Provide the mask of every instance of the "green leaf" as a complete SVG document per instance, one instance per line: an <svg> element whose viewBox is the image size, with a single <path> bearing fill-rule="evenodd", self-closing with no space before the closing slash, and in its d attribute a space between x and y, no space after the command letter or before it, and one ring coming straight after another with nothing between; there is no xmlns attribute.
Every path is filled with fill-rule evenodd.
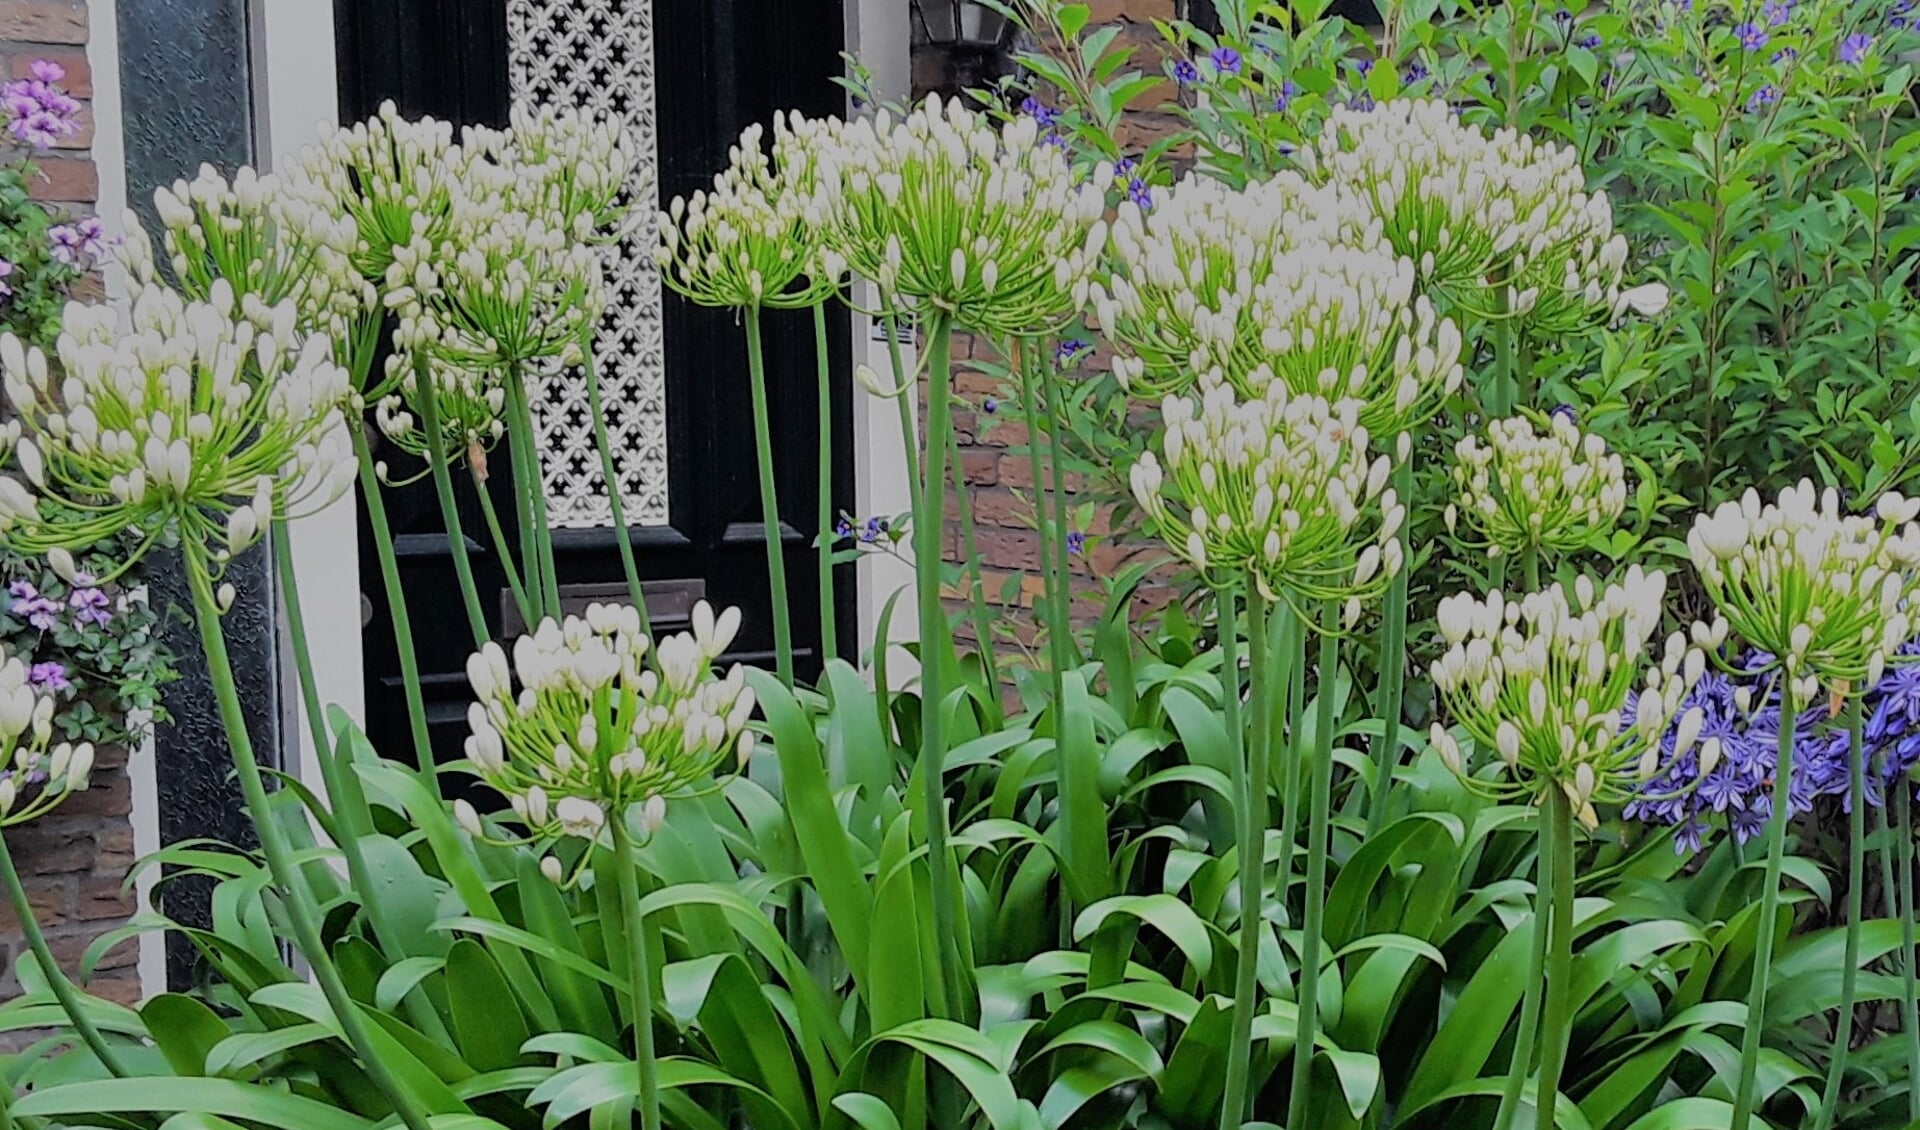
<svg viewBox="0 0 1920 1130"><path fill-rule="evenodd" d="M1204 978L1211 967L1213 956L1212 940L1207 926L1188 904L1171 895L1118 896L1104 900L1086 908L1077 918L1074 925L1075 940L1082 940L1099 931L1113 916L1120 915L1136 919L1158 930L1179 948L1196 975Z"/></svg>
<svg viewBox="0 0 1920 1130"><path fill-rule="evenodd" d="M1062 674L1062 699L1055 713L1060 804L1059 844L1064 865L1063 872L1075 902L1084 905L1099 901L1111 888L1106 808L1099 791L1100 752L1094 736L1092 713L1084 678L1078 671Z"/></svg>
<svg viewBox="0 0 1920 1130"><path fill-rule="evenodd" d="M461 1055L477 1072L488 1072L520 1065L521 1047L529 1037L528 1027L500 968L482 945L471 939L461 938L452 945L447 958L447 992L453 1028Z"/></svg>
<svg viewBox="0 0 1920 1130"><path fill-rule="evenodd" d="M836 1096L832 1102L833 1107L848 1117L862 1130L901 1130L899 1121L890 1108L878 1097L861 1092L850 1092Z"/></svg>
<svg viewBox="0 0 1920 1130"><path fill-rule="evenodd" d="M318 1101L262 1087L224 1079L196 1078L185 1079L135 1078L96 1081L35 1091L19 1101L11 1112L17 1117L95 1116L109 1114L195 1113L245 1121L280 1130L373 1130L373 1123Z"/></svg>
<svg viewBox="0 0 1920 1130"><path fill-rule="evenodd" d="M157 1046L177 1073L184 1076L196 1076L208 1073L207 1056L229 1033L229 1024L198 999L178 994L162 994L142 1005L140 1014Z"/></svg>

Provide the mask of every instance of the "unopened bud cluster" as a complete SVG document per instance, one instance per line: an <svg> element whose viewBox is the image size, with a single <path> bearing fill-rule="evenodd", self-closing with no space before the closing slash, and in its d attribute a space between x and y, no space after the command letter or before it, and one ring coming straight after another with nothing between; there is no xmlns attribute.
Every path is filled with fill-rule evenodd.
<svg viewBox="0 0 1920 1130"><path fill-rule="evenodd" d="M1348 622L1357 619L1362 601L1378 595L1405 564L1397 534L1405 519L1404 505L1387 485L1389 460L1372 457L1356 401L1331 405L1317 396L1292 396L1277 382L1261 398L1240 402L1230 386L1217 381L1197 401L1171 396L1163 403L1165 465L1149 450L1131 469L1131 489L1161 538L1214 584L1251 576L1268 598L1345 602Z"/></svg>
<svg viewBox="0 0 1920 1130"><path fill-rule="evenodd" d="M326 336L300 337L293 303L241 312L225 279L214 281L207 302L187 302L171 290L147 288L132 305L130 329L122 330L115 309L72 304L67 309L56 369L38 349L28 350L13 336L0 337L0 361L7 398L17 416L7 435L26 482L0 477L0 538L17 551L35 554L84 550L130 529L142 536L133 558L174 535L191 546L210 547L216 561L252 545L273 519L323 507L348 489L356 469L343 411L352 396L345 371L333 362Z"/></svg>
<svg viewBox="0 0 1920 1130"><path fill-rule="evenodd" d="M824 210L818 187L821 152L837 144L842 127L838 121L810 121L799 115L776 114L771 159L764 146L764 130L757 124L748 127L730 151L729 167L715 177L712 189L674 200L659 218L661 242L655 257L667 285L700 305L728 308L802 308L818 304L835 294L846 271L842 253L822 245Z"/></svg>
<svg viewBox="0 0 1920 1130"><path fill-rule="evenodd" d="M53 743L53 719L57 704L52 692L39 689L32 683L26 663L0 646L0 827L13 827L46 815L72 794L87 789L96 754L91 743Z"/></svg>
<svg viewBox="0 0 1920 1130"><path fill-rule="evenodd" d="M594 605L581 617L547 621L515 642L512 655L493 642L469 659L466 670L477 700L470 708L466 755L486 782L506 797L516 818L536 837L571 836L597 841L610 819L623 819L637 806L648 825L657 827L669 796L708 781L719 768L745 765L754 740L746 726L756 701L738 666L722 678L713 674L713 664L731 643L741 621L737 608L718 616L703 601L694 607L692 632L666 638L653 646L632 606Z"/></svg>
<svg viewBox="0 0 1920 1130"><path fill-rule="evenodd" d="M1556 413L1542 427L1524 416L1492 421L1483 437L1469 435L1458 442L1452 474L1458 501L1447 506L1446 518L1450 533L1465 525L1472 541L1494 558L1532 550L1563 554L1586 549L1610 533L1624 511L1628 493L1623 462L1598 436L1582 433L1572 421Z"/></svg>
<svg viewBox="0 0 1920 1130"><path fill-rule="evenodd" d="M438 359L429 359L426 366L435 396L433 407L441 424L441 452L456 453L490 450L505 434L506 389L499 381ZM402 379L395 391L382 398L375 407L375 420L383 433L404 451L426 459L434 452L422 427L420 375Z"/></svg>
<svg viewBox="0 0 1920 1130"><path fill-rule="evenodd" d="M1536 332L1569 332L1636 312L1655 312L1665 302L1645 289L1628 289L1622 282L1628 247L1613 227L1611 203L1603 192L1587 192L1577 151L1506 128L1490 134L1462 122L1448 103L1430 98L1389 101L1367 111L1335 106L1315 143L1302 152L1302 163L1319 179L1346 187L1369 200L1393 249L1414 262L1423 286L1478 318L1521 317Z"/></svg>
<svg viewBox="0 0 1920 1130"><path fill-rule="evenodd" d="M1511 601L1496 589L1483 599L1464 593L1443 599L1437 613L1442 654L1430 672L1448 716L1505 767L1500 780L1473 773L1455 736L1437 722L1430 732L1433 749L1471 788L1496 799L1536 799L1550 789L1561 789L1585 825L1597 826L1596 804L1621 802L1659 771L1662 737L1705 668L1706 652L1677 632L1668 638L1659 663L1648 663L1650 640L1662 621L1666 576L1633 566L1622 581L1600 589L1584 574L1569 588L1558 586ZM1700 719L1683 719L1679 731L1688 747L1699 734ZM1701 757L1718 759L1717 745ZM1637 698L1637 707L1628 715L1629 698Z"/></svg>
<svg viewBox="0 0 1920 1130"><path fill-rule="evenodd" d="M1699 517L1687 538L1689 554L1721 619L1747 642L1775 657L1796 708L1816 700L1822 687L1839 690L1878 683L1889 657L1912 636L1912 600L1920 585L1920 528L1920 501L1889 492L1880 499L1872 516L1845 514L1835 489L1817 493L1811 481L1804 480L1764 505L1756 490Z"/></svg>
<svg viewBox="0 0 1920 1130"><path fill-rule="evenodd" d="M1045 142L1034 119L1024 116L1000 128L959 101L930 98L902 120L883 110L877 117L848 123L832 143L817 146L817 193L807 212L824 223L824 246L912 314L947 317L966 328L1003 336L1037 335L1058 328L1087 302L1089 285L1107 239L1105 186L1111 183L1111 171L1078 182L1061 151Z"/></svg>

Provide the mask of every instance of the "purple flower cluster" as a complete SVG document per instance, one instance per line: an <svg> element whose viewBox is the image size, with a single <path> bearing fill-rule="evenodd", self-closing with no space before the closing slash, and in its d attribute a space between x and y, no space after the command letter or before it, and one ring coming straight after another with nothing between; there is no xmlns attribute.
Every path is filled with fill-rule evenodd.
<svg viewBox="0 0 1920 1130"><path fill-rule="evenodd" d="M82 574L77 578L78 586L68 595L65 605L44 595L30 582L23 580L14 581L8 587L8 593L13 598L8 610L11 614L24 620L37 630L48 631L55 627L63 610L70 611L72 620L76 625L104 627L112 621L112 603L106 592L95 586L91 577Z"/></svg>
<svg viewBox="0 0 1920 1130"><path fill-rule="evenodd" d="M86 216L71 224L54 226L47 231L51 253L55 259L69 266L77 265L83 258L97 258L104 255L115 241L106 232L103 222L96 216Z"/></svg>
<svg viewBox="0 0 1920 1130"><path fill-rule="evenodd" d="M8 119L7 129L14 139L40 150L50 149L61 140L78 132L80 104L56 86L67 73L60 65L47 60L33 62L29 77L0 84L0 109Z"/></svg>
<svg viewBox="0 0 1920 1130"><path fill-rule="evenodd" d="M1771 815L1782 711L1777 693L1777 678L1770 676L1731 676L1712 671L1701 679L1680 712L1699 707L1705 720L1697 742L1685 755L1674 757L1675 729L1664 735L1662 769L1624 809L1625 818L1675 828L1675 852L1697 851L1711 822L1723 819L1738 842L1745 843L1764 832ZM1920 761L1920 666L1906 665L1891 669L1864 699L1863 752L1869 768L1863 791L1870 805L1882 805L1886 787L1901 779ZM1819 797L1839 797L1843 808L1849 808L1850 752L1847 728L1821 703L1802 713L1795 723L1793 777L1789 789L1790 810L1795 817L1810 812ZM1700 773L1699 750L1709 738L1720 741L1721 759L1703 778ZM1742 715L1736 701L1741 687L1751 696L1752 715ZM1920 659L1920 642L1902 647L1901 656ZM1767 657L1759 656L1747 665L1757 670Z"/></svg>
<svg viewBox="0 0 1920 1130"><path fill-rule="evenodd" d="M842 517L835 523L834 532L839 539L855 539L864 544L874 544L892 531L888 519L878 517L869 517L857 527L846 517Z"/></svg>
<svg viewBox="0 0 1920 1130"><path fill-rule="evenodd" d="M1075 363L1085 354L1093 349L1093 343L1082 339L1066 339L1058 343L1055 350L1054 360L1057 365L1065 366Z"/></svg>
<svg viewBox="0 0 1920 1130"><path fill-rule="evenodd" d="M29 671L29 683L39 690L56 693L64 692L73 688L65 664L55 661L34 664Z"/></svg>

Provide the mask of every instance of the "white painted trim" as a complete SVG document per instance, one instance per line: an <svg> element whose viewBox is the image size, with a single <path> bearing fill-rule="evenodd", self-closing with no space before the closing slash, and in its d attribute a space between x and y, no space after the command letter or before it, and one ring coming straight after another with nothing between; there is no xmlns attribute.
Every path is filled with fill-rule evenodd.
<svg viewBox="0 0 1920 1130"><path fill-rule="evenodd" d="M321 125L337 119L338 100L333 7L331 0L252 0L258 165L269 171L318 138ZM289 532L319 699L324 706L338 706L358 722L364 722L360 580L354 495L350 493L324 511L292 522ZM294 767L301 779L324 796L324 788L291 661L284 664L288 746L299 745Z"/></svg>
<svg viewBox="0 0 1920 1130"><path fill-rule="evenodd" d="M855 386L853 407L856 474L855 504L858 517L903 515L912 509L912 484L907 473L899 409L894 402L876 397ZM847 8L847 51L869 67L878 97L903 101L911 94L909 7L898 0L854 0ZM910 544L902 542L904 560L877 554L864 558L858 567L860 644L865 649L874 640L885 604L898 592L908 591L898 602L890 626L891 642L913 642L919 635L911 591L915 577ZM867 365L891 384L892 364L884 333L870 317L857 311L851 313L854 362ZM909 657L899 651L889 659L896 685L917 673ZM871 285L856 290L856 301L868 310L878 307L878 297ZM917 363L915 348L904 344L901 355L906 372L913 372ZM917 386L904 394L917 401Z"/></svg>

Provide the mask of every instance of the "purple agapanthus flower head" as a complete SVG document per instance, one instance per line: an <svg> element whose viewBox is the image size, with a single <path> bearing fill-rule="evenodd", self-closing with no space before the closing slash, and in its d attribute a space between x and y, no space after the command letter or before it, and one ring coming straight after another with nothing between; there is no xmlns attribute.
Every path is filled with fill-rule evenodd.
<svg viewBox="0 0 1920 1130"><path fill-rule="evenodd" d="M1735 28L1736 40L1745 51L1756 52L1763 48L1769 40L1768 32L1756 22L1748 21L1740 24Z"/></svg>
<svg viewBox="0 0 1920 1130"><path fill-rule="evenodd" d="M1241 53L1231 47L1223 45L1217 47L1211 52L1209 59L1216 73L1223 76L1237 75L1241 73L1244 63Z"/></svg>
<svg viewBox="0 0 1920 1130"><path fill-rule="evenodd" d="M35 687L43 691L57 693L69 690L72 686L66 667L61 663L53 661L34 664L29 671L29 682Z"/></svg>
<svg viewBox="0 0 1920 1130"><path fill-rule="evenodd" d="M1847 37L1841 44L1839 50L1839 58L1841 62L1852 65L1862 64L1866 59L1873 46L1873 37L1865 32L1855 32Z"/></svg>

